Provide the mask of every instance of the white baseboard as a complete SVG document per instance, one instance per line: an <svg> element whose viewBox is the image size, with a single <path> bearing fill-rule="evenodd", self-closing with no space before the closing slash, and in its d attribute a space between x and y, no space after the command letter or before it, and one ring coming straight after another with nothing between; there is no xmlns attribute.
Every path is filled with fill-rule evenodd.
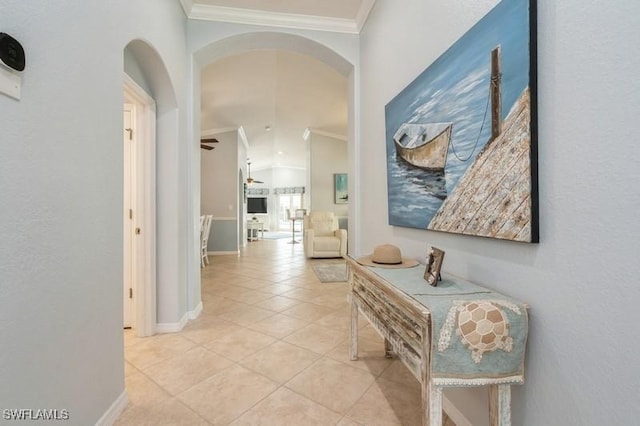
<svg viewBox="0 0 640 426"><path fill-rule="evenodd" d="M112 426L120 415L125 409L128 403L128 397L126 388L97 422L96 421L96 426Z"/></svg>
<svg viewBox="0 0 640 426"><path fill-rule="evenodd" d="M194 320L199 316L203 309L202 300L196 307L195 309L184 314L180 321L175 323L156 323L156 333L171 333L180 332L184 327L187 324L188 320Z"/></svg>
<svg viewBox="0 0 640 426"><path fill-rule="evenodd" d="M443 394L443 410L452 421L458 426L473 426L472 424L452 402Z"/></svg>
<svg viewBox="0 0 640 426"><path fill-rule="evenodd" d="M203 304L201 300L200 302L196 307L195 309L189 312L189 319L191 320L195 320L201 313L203 309Z"/></svg>
<svg viewBox="0 0 640 426"><path fill-rule="evenodd" d="M187 312L182 317L179 322L171 323L156 323L156 333L172 333L179 332L183 329L187 322L189 317L189 313Z"/></svg>

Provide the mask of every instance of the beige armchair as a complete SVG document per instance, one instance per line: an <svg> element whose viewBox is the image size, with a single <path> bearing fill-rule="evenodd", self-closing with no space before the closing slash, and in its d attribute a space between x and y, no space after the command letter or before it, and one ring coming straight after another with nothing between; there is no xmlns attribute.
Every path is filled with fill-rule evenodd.
<svg viewBox="0 0 640 426"><path fill-rule="evenodd" d="M308 215L304 215L304 235L303 239L305 256L309 258L321 258L342 257L346 256L347 250L347 231L343 229L339 229L338 220L333 212L319 211L313 211Z"/></svg>

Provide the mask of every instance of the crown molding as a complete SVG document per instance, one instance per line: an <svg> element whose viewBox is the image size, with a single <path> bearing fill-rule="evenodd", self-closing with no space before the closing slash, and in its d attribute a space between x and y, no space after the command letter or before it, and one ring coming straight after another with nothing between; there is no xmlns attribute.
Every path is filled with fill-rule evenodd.
<svg viewBox="0 0 640 426"><path fill-rule="evenodd" d="M218 134L230 132L237 132L240 139L242 143L247 151L249 150L249 146L245 131L242 125L238 127L232 127L216 128L204 130L200 131L200 137L209 137L214 136Z"/></svg>
<svg viewBox="0 0 640 426"><path fill-rule="evenodd" d="M347 19L284 13L216 6L197 4L193 4L193 0L181 0L184 9L186 3L192 4L188 17L192 19L207 20L233 23L268 26L284 28L290 28L358 34L360 28L355 19ZM363 19L362 25L372 6L374 0L365 0L358 14L358 19Z"/></svg>
<svg viewBox="0 0 640 426"><path fill-rule="evenodd" d="M194 0L179 0L180 3L187 18L189 18L194 5Z"/></svg>
<svg viewBox="0 0 640 426"><path fill-rule="evenodd" d="M240 129L237 127L226 127L222 128L216 128L204 130L201 131L201 137L207 137L212 136L223 133L235 131L237 131Z"/></svg>
<svg viewBox="0 0 640 426"><path fill-rule="evenodd" d="M348 138L344 135L331 132L329 132L318 129L309 128L310 134L315 134L347 142L348 142Z"/></svg>
<svg viewBox="0 0 640 426"><path fill-rule="evenodd" d="M248 9L197 4L192 0L179 0L187 18L245 24L290 28L337 32L355 34L359 34L363 27L375 3L375 0L363 0L359 9L354 19L335 18L297 14L282 13Z"/></svg>
<svg viewBox="0 0 640 426"><path fill-rule="evenodd" d="M248 154L249 150L249 145L247 137L244 129L241 125L238 129L238 133L241 140Z"/></svg>
<svg viewBox="0 0 640 426"><path fill-rule="evenodd" d="M355 23L357 28L357 32L360 33L375 3L375 0L363 0L360 8L357 14L355 19Z"/></svg>

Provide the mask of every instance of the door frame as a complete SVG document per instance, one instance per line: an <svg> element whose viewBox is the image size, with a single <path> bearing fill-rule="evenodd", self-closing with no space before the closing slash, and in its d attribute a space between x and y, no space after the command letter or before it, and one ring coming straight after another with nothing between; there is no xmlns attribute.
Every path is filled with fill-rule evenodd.
<svg viewBox="0 0 640 426"><path fill-rule="evenodd" d="M138 337L150 336L156 333L156 189L156 108L154 99L130 77L124 73L124 100L123 104L128 103L135 105L134 115L136 134L135 168L137 176L135 180L135 191L136 195L133 205L134 228L140 228L140 234L134 238L132 262L135 262L134 313L133 324Z"/></svg>
<svg viewBox="0 0 640 426"><path fill-rule="evenodd" d="M136 328L135 314L136 310L133 295L136 289L136 262L134 262L135 224L131 213L133 209L132 203L135 199L136 186L134 184L136 173L133 169L135 165L135 149L137 145L132 135L137 135L135 115L136 105L125 101L123 119L124 128L123 137L123 178L124 182L123 191L123 273L123 305L124 315L123 322L124 328Z"/></svg>

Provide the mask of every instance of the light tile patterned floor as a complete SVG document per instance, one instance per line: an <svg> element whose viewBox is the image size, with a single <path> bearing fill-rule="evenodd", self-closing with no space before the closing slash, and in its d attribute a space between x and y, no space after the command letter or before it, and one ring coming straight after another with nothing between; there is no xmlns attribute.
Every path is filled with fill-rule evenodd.
<svg viewBox="0 0 640 426"><path fill-rule="evenodd" d="M349 306L347 300L348 287L346 283L320 283L312 269L312 263L332 261L304 259L302 244L291 245L287 240L261 240L249 243L239 256L212 256L210 265L202 270L202 296L204 308L199 318L191 322L179 333L137 339L132 331L125 331L125 380L130 402L116 425L341 425L420 425L420 385L399 361L385 359L383 341L361 316L360 359L354 362L348 359ZM446 417L445 426L456 426Z"/></svg>

